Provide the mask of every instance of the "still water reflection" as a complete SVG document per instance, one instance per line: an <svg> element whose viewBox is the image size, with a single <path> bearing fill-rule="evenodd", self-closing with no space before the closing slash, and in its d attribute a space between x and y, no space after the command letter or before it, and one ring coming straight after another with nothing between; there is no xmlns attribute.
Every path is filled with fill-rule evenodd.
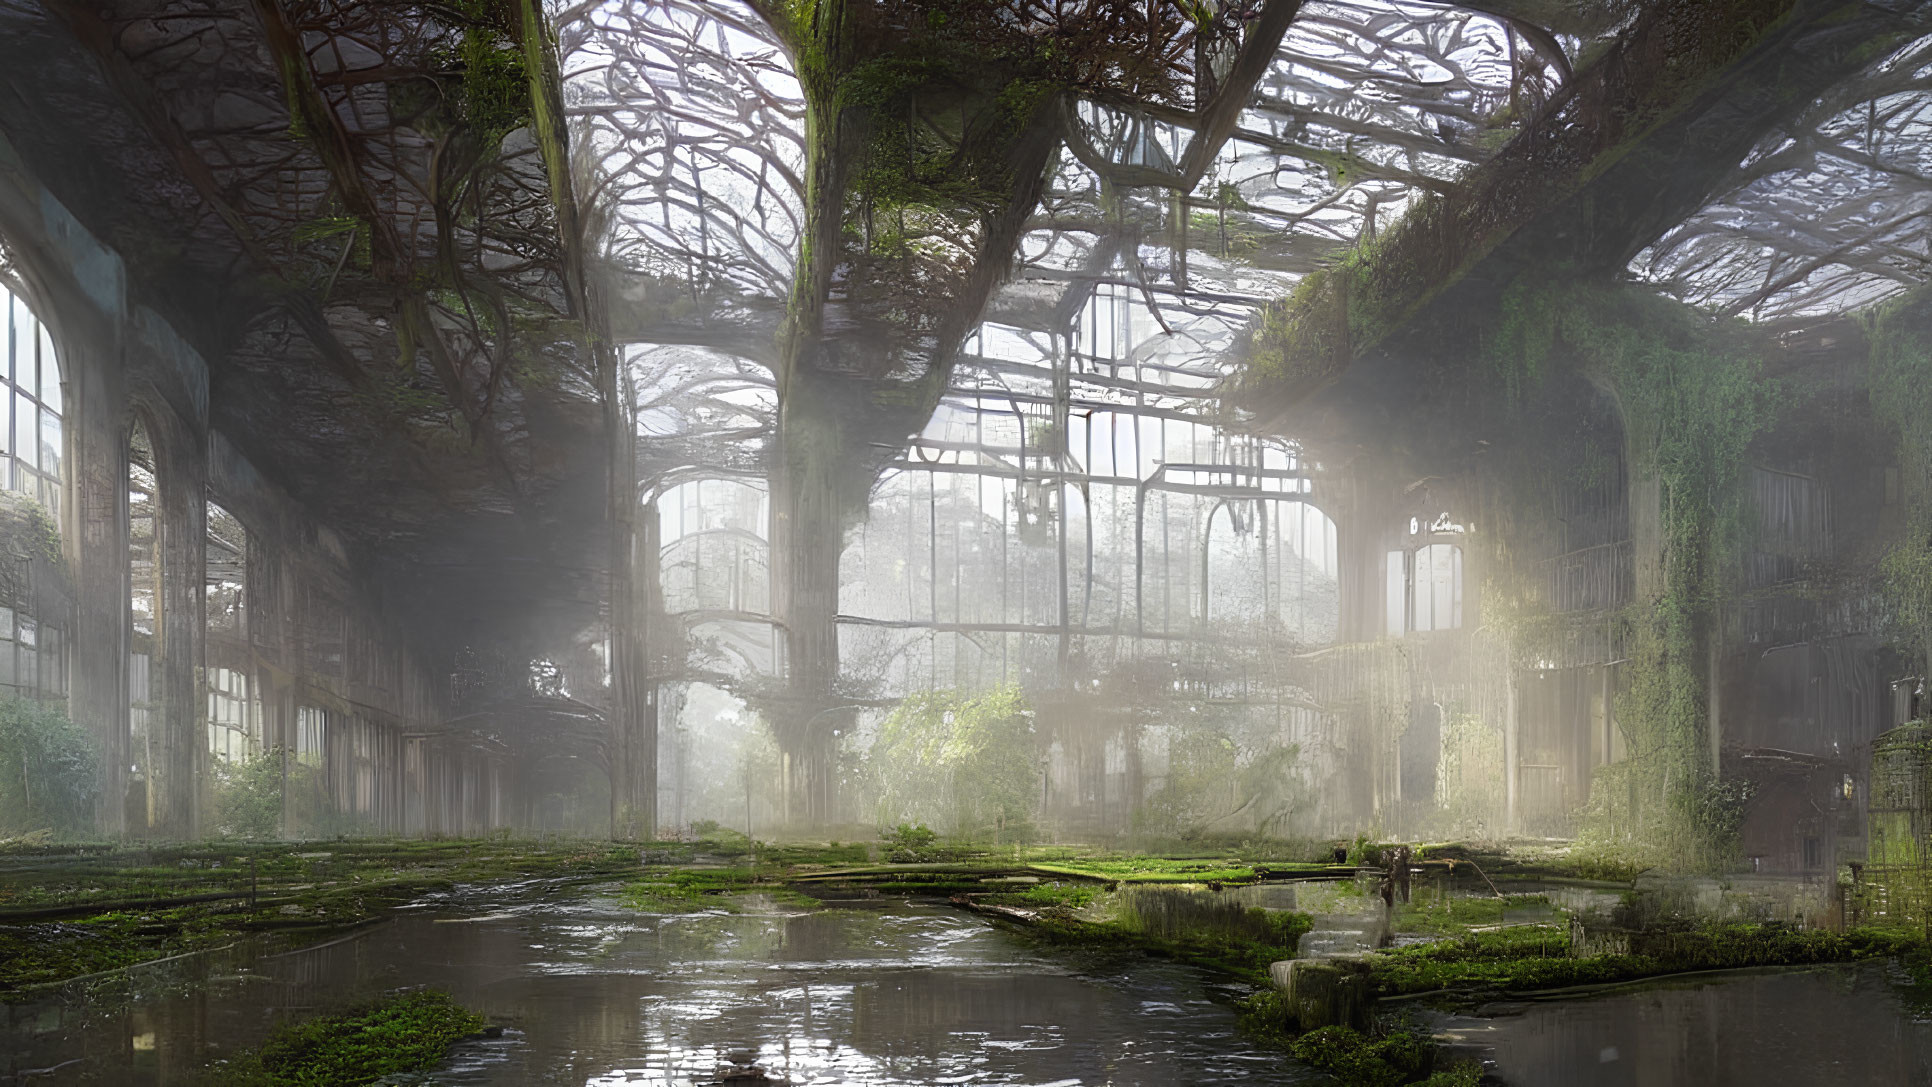
<svg viewBox="0 0 1932 1087"><path fill-rule="evenodd" d="M1883 963L1789 971L1727 973L1619 989L1593 999L1553 1001L1487 1009L1490 1017L1446 1017L1437 1021L1438 1029L1492 1050L1495 1072L1513 1087L1806 1087L1813 1084L1870 1087L1927 1087L1932 1084L1932 1022L1902 1003Z"/></svg>
<svg viewBox="0 0 1932 1087"><path fill-rule="evenodd" d="M469 917L408 915L329 945L276 955L256 950L201 962L192 976L106 1008L56 1002L6 1009L0 1083L184 1084L211 1059L258 1041L278 1018L333 1008L409 983L439 986L507 1028L503 1038L462 1044L435 1082L460 1085L565 1084L667 1087L710 1082L731 1050L756 1050L762 1067L797 1084L1257 1085L1317 1082L1320 1077L1244 1040L1202 976L1185 968L1137 959L1130 969L1077 970L1063 958L1044 956L981 920L937 907L657 917L630 913L595 899Z"/></svg>

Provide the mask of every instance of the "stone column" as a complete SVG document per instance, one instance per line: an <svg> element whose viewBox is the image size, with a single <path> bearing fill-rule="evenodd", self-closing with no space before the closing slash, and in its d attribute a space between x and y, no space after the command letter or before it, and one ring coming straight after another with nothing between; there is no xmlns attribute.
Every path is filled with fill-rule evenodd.
<svg viewBox="0 0 1932 1087"><path fill-rule="evenodd" d="M125 399L120 379L120 347L101 338L79 334L59 341L66 379L65 422L70 434L67 493L69 508L63 528L64 550L74 576L76 614L71 642L70 710L73 720L100 740L103 770L99 811L100 831L111 836L128 833L125 817L130 753L128 749L127 630L129 614Z"/></svg>
<svg viewBox="0 0 1932 1087"><path fill-rule="evenodd" d="M163 412L153 416L158 485L157 551L161 562L161 591L157 617L158 651L151 667L153 729L160 750L149 775L155 835L166 838L190 838L199 832L199 797L208 762L201 664L205 629L204 605L206 490L204 447L191 428Z"/></svg>

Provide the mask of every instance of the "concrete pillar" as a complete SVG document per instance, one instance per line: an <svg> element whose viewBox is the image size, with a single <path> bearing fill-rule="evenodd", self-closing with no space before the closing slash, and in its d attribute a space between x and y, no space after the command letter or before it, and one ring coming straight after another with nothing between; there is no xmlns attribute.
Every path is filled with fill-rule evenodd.
<svg viewBox="0 0 1932 1087"><path fill-rule="evenodd" d="M118 345L80 335L60 339L67 386L65 423L71 436L68 478L68 514L62 535L74 581L76 613L70 651L70 712L74 721L89 730L101 743L103 775L98 824L102 832L113 837L131 831L124 819L131 756L128 748L127 627L129 619L126 425Z"/></svg>
<svg viewBox="0 0 1932 1087"><path fill-rule="evenodd" d="M154 835L165 838L191 838L199 832L200 798L208 760L201 669L205 624L204 606L206 487L204 446L189 429L163 412L150 416L157 465L158 499L157 551L161 564L161 589L157 620L157 654L150 668L155 689L150 729L157 742L149 779Z"/></svg>
<svg viewBox="0 0 1932 1087"><path fill-rule="evenodd" d="M1506 679L1504 744L1505 808L1505 827L1511 834L1520 829L1519 773L1520 753L1520 722L1518 673L1510 651L1506 650Z"/></svg>

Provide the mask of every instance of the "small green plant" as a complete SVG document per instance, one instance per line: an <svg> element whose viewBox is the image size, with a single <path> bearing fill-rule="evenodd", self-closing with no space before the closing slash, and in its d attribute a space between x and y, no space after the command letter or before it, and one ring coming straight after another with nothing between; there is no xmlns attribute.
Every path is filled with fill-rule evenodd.
<svg viewBox="0 0 1932 1087"><path fill-rule="evenodd" d="M937 833L924 825L903 823L881 836L888 849L888 860L897 863L909 863L930 859L938 837Z"/></svg>
<svg viewBox="0 0 1932 1087"><path fill-rule="evenodd" d="M1328 1026L1311 1031L1299 1037L1291 1046L1291 1052L1300 1060L1329 1072L1345 1087L1392 1087L1424 1081L1430 1074L1434 1055L1432 1042L1426 1035L1408 1031L1398 1031L1376 1039L1346 1026Z"/></svg>

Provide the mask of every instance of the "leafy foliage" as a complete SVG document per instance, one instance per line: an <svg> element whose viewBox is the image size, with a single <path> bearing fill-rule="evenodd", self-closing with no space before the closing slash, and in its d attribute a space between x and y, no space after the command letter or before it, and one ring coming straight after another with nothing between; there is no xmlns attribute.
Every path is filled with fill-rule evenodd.
<svg viewBox="0 0 1932 1087"><path fill-rule="evenodd" d="M887 859L899 863L908 863L934 859L934 847L938 838L938 834L923 824L902 823L882 836L882 842L887 848Z"/></svg>
<svg viewBox="0 0 1932 1087"><path fill-rule="evenodd" d="M1331 1073L1346 1087L1398 1087L1403 1084L1421 1082L1428 1076L1434 1057L1433 1043L1426 1035L1401 1030L1376 1039L1346 1026L1329 1026L1305 1033L1292 1044L1291 1050L1297 1058Z"/></svg>
<svg viewBox="0 0 1932 1087"><path fill-rule="evenodd" d="M1932 662L1932 407L1928 407L1925 390L1932 386L1932 342L1912 324L1914 308L1909 301L1880 309L1868 321L1872 368L1871 385L1873 409L1879 420L1897 431L1907 525L1903 540L1881 560L1881 585L1892 624L1892 640L1902 649L1918 651Z"/></svg>
<svg viewBox="0 0 1932 1087"><path fill-rule="evenodd" d="M0 836L49 828L64 835L82 832L93 825L99 778L100 755L93 736L74 724L58 706L26 699L0 698Z"/></svg>
<svg viewBox="0 0 1932 1087"><path fill-rule="evenodd" d="M880 824L916 823L940 827L955 837L1019 840L1030 837L1039 802L1038 747L1031 714L1019 689L1010 685L969 697L952 690L916 695L901 703L884 723L868 757L867 772L876 789Z"/></svg>
<svg viewBox="0 0 1932 1087"><path fill-rule="evenodd" d="M1259 836L1283 835L1295 813L1306 808L1307 794L1298 770L1299 748L1292 744L1270 746L1257 751L1244 751L1229 735L1208 725L1186 728L1169 744L1169 769L1160 788L1134 814L1138 830L1190 839L1235 820L1249 821Z"/></svg>
<svg viewBox="0 0 1932 1087"><path fill-rule="evenodd" d="M1442 757L1438 765L1436 797L1442 810L1442 824L1452 835L1493 833L1501 824L1501 800L1504 794L1504 743L1502 733L1476 714L1467 712L1451 712L1441 738Z"/></svg>
<svg viewBox="0 0 1932 1087"><path fill-rule="evenodd" d="M285 750L274 748L234 762L217 761L214 767L217 830L221 835L256 839L274 837L280 828L283 808Z"/></svg>

